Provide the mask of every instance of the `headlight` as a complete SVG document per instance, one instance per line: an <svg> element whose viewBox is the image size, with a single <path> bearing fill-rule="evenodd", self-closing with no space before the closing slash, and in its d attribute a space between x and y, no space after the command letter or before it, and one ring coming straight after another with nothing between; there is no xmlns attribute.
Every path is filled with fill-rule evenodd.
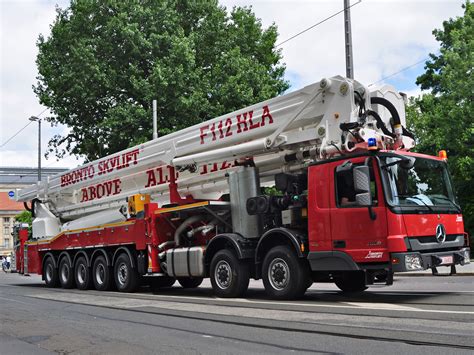
<svg viewBox="0 0 474 355"><path fill-rule="evenodd" d="M423 269L420 255L412 254L410 255L405 255L405 265L407 270L421 270Z"/></svg>
<svg viewBox="0 0 474 355"><path fill-rule="evenodd" d="M470 262L470 251L469 249L465 249L464 252L464 264L469 264Z"/></svg>

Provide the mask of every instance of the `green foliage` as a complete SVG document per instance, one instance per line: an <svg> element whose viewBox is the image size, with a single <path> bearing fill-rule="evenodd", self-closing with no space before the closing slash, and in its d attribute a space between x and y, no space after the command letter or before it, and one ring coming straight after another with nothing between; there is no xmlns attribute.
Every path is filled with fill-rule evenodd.
<svg viewBox="0 0 474 355"><path fill-rule="evenodd" d="M22 223L26 223L30 225L31 227L32 221L32 217L31 212L27 211L24 211L19 214L15 216L15 220L18 222Z"/></svg>
<svg viewBox="0 0 474 355"><path fill-rule="evenodd" d="M425 153L436 154L440 149L445 149L448 154L448 163L457 191L458 198L463 210L465 229L474 236L474 86L474 6L468 1L463 6L464 10L464 16L444 22L443 29L434 30L433 34L440 43L440 55L430 54L430 60L425 64L426 72L417 79L417 83L424 90L431 91L419 98L411 99L407 109L407 115L409 127L415 134L417 138L417 150Z"/></svg>
<svg viewBox="0 0 474 355"><path fill-rule="evenodd" d="M215 1L155 0L72 0L70 7L63 10L59 8L49 38L39 37L37 44L39 51L37 62L39 73L34 90L43 105L49 107L53 115L47 118L53 125L61 123L71 128L68 134L55 136L49 143L49 152L60 157L66 153L81 155L90 160L115 152L151 139L152 133L151 105L153 98L158 100L158 124L160 136L280 94L288 88L288 84L283 78L285 67L281 62L281 53L274 48L277 32L275 24L265 29L249 8L234 7L229 13Z"/></svg>
<svg viewBox="0 0 474 355"><path fill-rule="evenodd" d="M31 237L32 233L32 220L33 220L31 212L25 210L25 211L22 212L14 217L17 222L23 223L27 223L28 225L29 236Z"/></svg>

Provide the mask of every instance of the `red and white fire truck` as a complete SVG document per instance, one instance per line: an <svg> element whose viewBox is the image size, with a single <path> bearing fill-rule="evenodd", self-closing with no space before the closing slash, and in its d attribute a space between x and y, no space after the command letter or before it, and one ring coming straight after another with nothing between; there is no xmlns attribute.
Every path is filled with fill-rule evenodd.
<svg viewBox="0 0 474 355"><path fill-rule="evenodd" d="M240 297L247 291L250 278L262 279L267 294L272 298L289 299L301 296L313 282L333 282L344 292L364 291L372 283L392 284L394 272L421 270L442 265L463 265L469 262L468 240L446 165L446 156L435 157L409 152L415 141L405 127L404 97L389 85L371 89L356 81L337 76L322 80L297 91L241 109L89 163L17 192L17 200L24 202L34 215L32 239L26 240L24 233L17 257L20 272L41 274L47 286L84 289L132 291L145 282L156 288L172 286L176 280L185 288L198 287L204 278L210 278L214 293L220 297Z"/></svg>

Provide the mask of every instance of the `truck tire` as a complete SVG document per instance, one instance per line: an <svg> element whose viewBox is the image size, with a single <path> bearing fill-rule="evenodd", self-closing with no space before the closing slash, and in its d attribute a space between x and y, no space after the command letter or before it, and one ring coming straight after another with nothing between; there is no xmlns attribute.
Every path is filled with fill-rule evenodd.
<svg viewBox="0 0 474 355"><path fill-rule="evenodd" d="M365 275L363 271L349 271L344 273L339 277L335 278L334 283L335 281L336 286L344 292L361 292L367 289L365 282Z"/></svg>
<svg viewBox="0 0 474 355"><path fill-rule="evenodd" d="M138 285L139 276L136 268L132 268L130 259L127 254L123 253L117 258L114 267L114 275L116 286L118 291L123 292L133 292L137 289Z"/></svg>
<svg viewBox="0 0 474 355"><path fill-rule="evenodd" d="M45 260L43 268L43 273L46 286L51 288L56 287L59 285L59 281L58 270L55 268L54 263L52 257L49 257Z"/></svg>
<svg viewBox="0 0 474 355"><path fill-rule="evenodd" d="M74 287L74 272L66 257L63 257L60 262L58 271L59 277L59 281L62 288L66 289L70 289Z"/></svg>
<svg viewBox="0 0 474 355"><path fill-rule="evenodd" d="M91 288L92 284L90 269L87 264L87 263L86 259L82 256L77 259L77 260L75 264L74 273L75 280L77 288L80 290L86 290Z"/></svg>
<svg viewBox="0 0 474 355"><path fill-rule="evenodd" d="M287 300L302 297L309 285L309 269L304 260L297 257L292 249L288 246L276 246L270 250L264 258L262 272L262 278L266 293L270 297L274 299L283 299Z"/></svg>
<svg viewBox="0 0 474 355"><path fill-rule="evenodd" d="M162 276L158 277L150 277L149 280L152 291L157 291L164 288L169 288L173 286L176 281L176 279L172 277L166 276Z"/></svg>
<svg viewBox="0 0 474 355"><path fill-rule="evenodd" d="M110 290L113 284L112 274L111 269L107 264L105 257L101 255L94 260L92 271L92 278L95 289L99 291L106 291Z"/></svg>
<svg viewBox="0 0 474 355"><path fill-rule="evenodd" d="M228 250L221 250L215 254L211 261L210 274L211 282L213 290L216 296L226 298L232 297L233 298L242 296L246 291L249 285L250 275L249 264L242 262L241 263L232 252Z"/></svg>
<svg viewBox="0 0 474 355"><path fill-rule="evenodd" d="M184 278L178 278L178 281L181 286L186 289L187 288L195 288L199 287L202 283L203 282L203 278L195 277L196 278L186 277Z"/></svg>

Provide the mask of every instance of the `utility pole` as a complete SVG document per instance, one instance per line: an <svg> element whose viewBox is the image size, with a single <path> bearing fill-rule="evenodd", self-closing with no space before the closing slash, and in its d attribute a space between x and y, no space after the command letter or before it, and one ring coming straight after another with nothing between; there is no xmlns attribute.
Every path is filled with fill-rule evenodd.
<svg viewBox="0 0 474 355"><path fill-rule="evenodd" d="M32 116L28 119L31 121L38 122L38 182L41 182L42 175L41 174L41 119L37 117L33 116Z"/></svg>
<svg viewBox="0 0 474 355"><path fill-rule="evenodd" d="M346 66L346 77L353 79L354 77L353 63L352 44L351 26L350 11L350 0L344 0L344 16L345 38L345 44Z"/></svg>
<svg viewBox="0 0 474 355"><path fill-rule="evenodd" d="M153 139L154 139L158 138L157 123L157 100L154 100L152 101L153 105Z"/></svg>

